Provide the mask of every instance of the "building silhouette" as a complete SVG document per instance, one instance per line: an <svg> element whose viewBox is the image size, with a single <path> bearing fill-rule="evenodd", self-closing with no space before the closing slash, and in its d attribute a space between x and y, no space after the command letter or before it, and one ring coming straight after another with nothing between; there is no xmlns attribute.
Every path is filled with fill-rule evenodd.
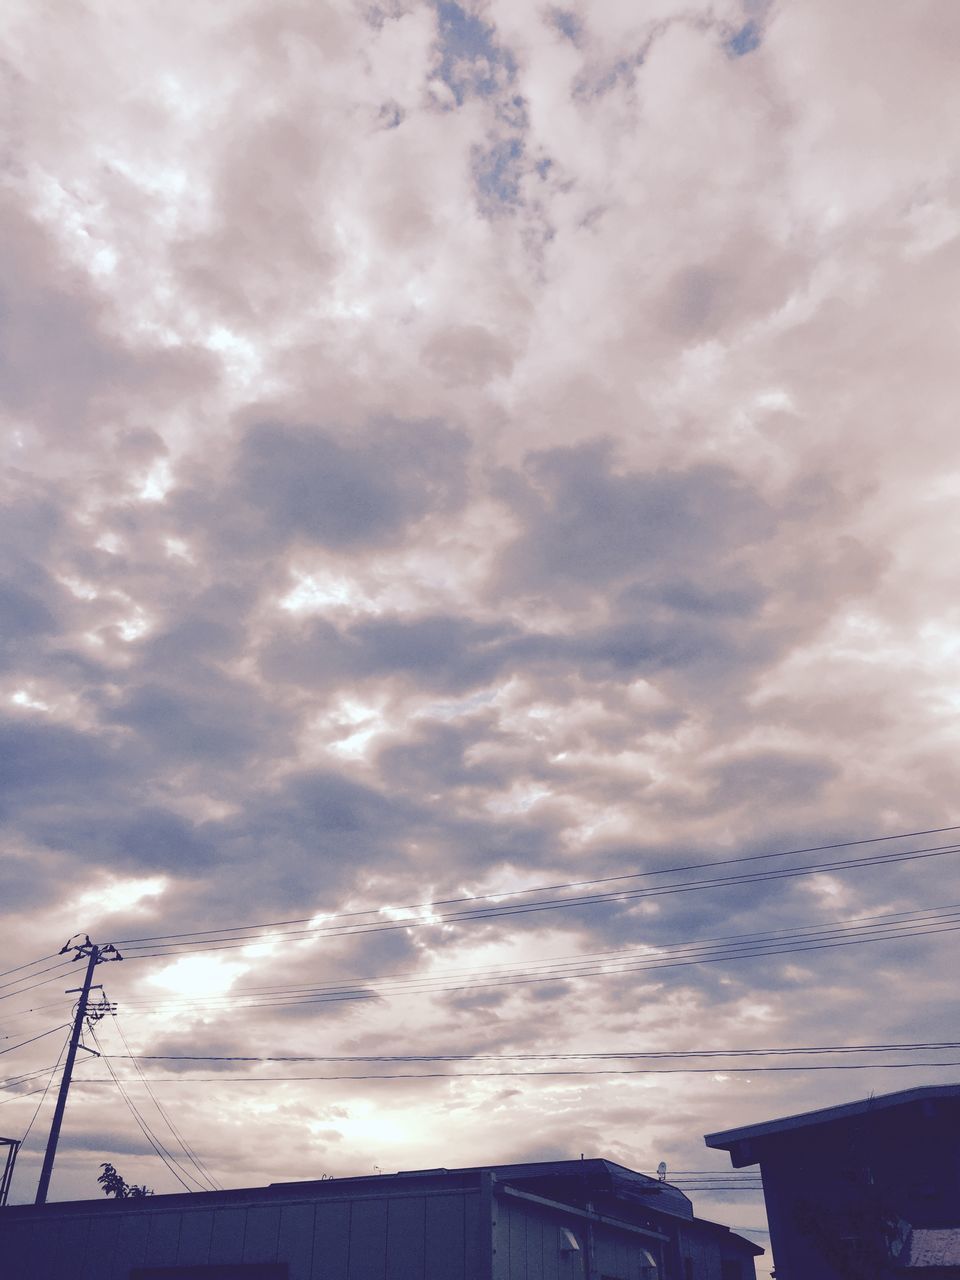
<svg viewBox="0 0 960 1280"><path fill-rule="evenodd" d="M724 1226L696 1217L689 1200L678 1188L604 1160L594 1159L458 1169L437 1169L378 1176L276 1184L254 1189L8 1207L0 1213L0 1272L5 1280L297 1280L755 1280L754 1258L764 1251Z"/></svg>
<svg viewBox="0 0 960 1280"><path fill-rule="evenodd" d="M769 1224L776 1280L889 1280L914 1276L927 1280L960 1279L960 1085L921 1087L707 1135L707 1146L728 1151L734 1168L760 1165Z"/></svg>

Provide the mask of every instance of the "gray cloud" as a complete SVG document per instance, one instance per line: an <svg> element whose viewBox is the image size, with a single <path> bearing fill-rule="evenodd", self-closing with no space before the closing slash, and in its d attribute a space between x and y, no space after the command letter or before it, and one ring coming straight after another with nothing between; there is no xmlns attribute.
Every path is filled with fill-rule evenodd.
<svg viewBox="0 0 960 1280"><path fill-rule="evenodd" d="M600 443L544 453L529 459L530 486L525 494L513 489L512 500L528 513L526 530L505 553L502 573L505 585L516 591L548 588L569 592L574 583L581 591L635 579L670 577L709 557L719 568L727 556L771 536L777 520L762 497L730 469L717 466L696 467L687 471L619 472L613 468L610 448Z"/></svg>
<svg viewBox="0 0 960 1280"><path fill-rule="evenodd" d="M927 5L906 25L892 7L715 3L631 7L393 4L356 14L271 1L265 9L210 18L140 6L114 21L75 5L57 42L19 14L0 291L5 352L0 407L9 447L0 511L0 783L4 967L57 949L74 930L122 939L368 910L391 930L111 965L108 988L137 1047L270 1053L565 1052L935 1038L952 996L941 936L498 988L476 984L488 969L524 975L542 961L772 931L952 902L960 880L954 856L454 924L396 907L643 871L658 885L669 867L953 823L956 703L954 331L958 172L951 110L956 22ZM169 1094L226 1182L425 1165L590 1151L644 1166L694 1167L703 1131L891 1085L880 1073L631 1079L486 1081L290 1084L270 1095L269 1125L238 1084L188 1085L181 1064ZM130 1157L123 1175L161 1187L103 1087L78 1094L77 1151L64 1153L62 1192L90 1194L90 1158ZM202 994L325 983L379 992L377 1000L263 1007L194 1004ZM0 1007L11 1038L69 1016L58 983ZM50 1067L49 1040L24 1049L24 1069ZM10 1102L11 1132L25 1128L34 1100ZM177 1030L154 1006L173 1000ZM305 1143L304 1114L324 1127Z"/></svg>

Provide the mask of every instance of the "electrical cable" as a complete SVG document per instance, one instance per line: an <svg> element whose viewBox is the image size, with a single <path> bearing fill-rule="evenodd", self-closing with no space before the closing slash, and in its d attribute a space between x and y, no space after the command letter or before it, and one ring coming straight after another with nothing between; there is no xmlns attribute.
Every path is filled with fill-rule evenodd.
<svg viewBox="0 0 960 1280"><path fill-rule="evenodd" d="M21 1083L26 1083L44 1075L52 1070L55 1074L59 1067L59 1062L52 1067L46 1067L23 1073L19 1076L0 1081L0 1087L7 1088L14 1088ZM23 1097L27 1097L40 1090L35 1090L30 1092L17 1093L10 1097L0 1101L0 1105L18 1100ZM88 1065L89 1059L82 1059L75 1062L74 1073Z"/></svg>
<svg viewBox="0 0 960 1280"><path fill-rule="evenodd" d="M684 1191L694 1191L704 1193L714 1193L719 1195L736 1194L753 1194L762 1193L762 1183L758 1183L754 1186L733 1186L729 1187L715 1184L683 1184L678 1187Z"/></svg>
<svg viewBox="0 0 960 1280"><path fill-rule="evenodd" d="M21 1143L21 1151L25 1145L39 1113L68 1046L70 1039L69 1032L65 1039L59 1055L50 1074L46 1084L42 1091L42 1096L29 1122Z"/></svg>
<svg viewBox="0 0 960 1280"><path fill-rule="evenodd" d="M563 967L575 962L633 956L638 954L692 947L698 944L748 942L779 939L786 935L818 934L848 930L853 926L861 931L896 923L910 924L926 922L918 917L928 917L933 924L960 918L960 903L949 903L901 911L876 914L864 914L839 920L792 926L758 932L702 938L683 943L651 944L567 956L524 961L524 970ZM497 965L468 966L446 971L447 975L464 976L472 973L493 974L500 970L513 971L515 967L506 962ZM353 981L357 983L385 982L411 978L419 981L431 976L409 971L391 975L369 975ZM275 986L260 984L235 988L230 996L242 992L269 992L278 990ZM286 992L317 987L315 983L290 984L278 989ZM125 1001L126 1008L155 1001ZM229 997L208 997L214 999Z"/></svg>
<svg viewBox="0 0 960 1280"><path fill-rule="evenodd" d="M710 944L751 945L785 940L787 934L792 942L820 939L839 933L855 934L893 927L949 923L960 918L960 904L947 904L942 906L918 908L911 911L858 916L820 924L788 927L756 933L704 938L682 943L652 944L524 962L523 972L548 970L548 978L568 976L575 967L581 972L583 963L617 962L643 958L662 959L669 954L710 952ZM246 985L220 995L195 998L191 1003L210 1007L222 1002L232 1003L237 997L260 998L298 993L317 994L321 992L350 991L376 983L379 990L391 985L424 984L467 978L479 979L507 978L517 972L515 964L461 967L436 973L419 974L413 971L392 975L368 975L346 983L296 984L279 987L267 985ZM156 1009L164 1006L155 999L125 1002L125 1008L150 1007ZM166 1003L179 1006L179 997Z"/></svg>
<svg viewBox="0 0 960 1280"><path fill-rule="evenodd" d="M15 966L5 970L0 970L0 977L4 977L10 974L30 968L47 960L56 958L57 953L51 953L51 954L23 964ZM0 988L11 984L0 984Z"/></svg>
<svg viewBox="0 0 960 1280"><path fill-rule="evenodd" d="M534 893L543 893L652 876L678 873L713 866L730 865L866 845L960 831L960 825L955 825L797 848L790 850L689 863L673 867L579 881L571 881L478 895L470 895L402 906L384 906L362 910L332 913L328 918L335 919L371 914L387 910L426 910L434 907L491 900ZM149 941L157 942L170 939L193 938L208 934L233 933L243 930L273 928L310 922L318 913L307 917L165 935L149 935L139 938L119 939L117 944L130 946Z"/></svg>
<svg viewBox="0 0 960 1280"><path fill-rule="evenodd" d="M52 1069L50 1065L45 1067L23 1073L0 1081L0 1088L11 1088L17 1085L44 1075Z"/></svg>
<svg viewBox="0 0 960 1280"><path fill-rule="evenodd" d="M57 981L65 974L67 968L61 968L59 972L52 977L43 980L4 994L0 996L0 1000L11 998L25 993L38 987L44 986Z"/></svg>
<svg viewBox="0 0 960 1280"><path fill-rule="evenodd" d="M0 1055L6 1054L14 1051L24 1046L32 1043L65 1027L70 1025L68 1022L49 1029L48 1030L12 1046L4 1049L0 1050Z"/></svg>
<svg viewBox="0 0 960 1280"><path fill-rule="evenodd" d="M127 1051L126 1055L112 1055L116 1057L121 1056L133 1059L137 1072L157 1110L182 1150L185 1156L194 1166L210 1190L223 1190L222 1186L211 1176L203 1163L186 1141L154 1093L135 1056L131 1051L125 1035L118 1019L114 1015L114 1025Z"/></svg>
<svg viewBox="0 0 960 1280"><path fill-rule="evenodd" d="M199 1062L348 1062L369 1063L549 1061L575 1061L740 1058L789 1056L816 1056L828 1054L864 1054L898 1052L928 1052L960 1049L960 1041L908 1042L859 1045L823 1045L752 1049L587 1051L583 1052L495 1054L488 1053L464 1054L300 1055L280 1055L134 1054L130 1053L106 1055L112 1060Z"/></svg>
<svg viewBox="0 0 960 1280"><path fill-rule="evenodd" d="M628 890L548 901L479 908L436 915L429 919L407 919L400 921L373 921L358 925L347 925L290 931L284 934L259 934L233 941L208 939L184 946L178 943L152 944L166 949L142 951L137 949L141 944L125 944L126 959L166 958L248 947L256 942L306 941L322 938L384 932L477 920L484 920L554 910L596 905L613 901L624 902L713 888L729 888L747 884L766 883L832 871L841 872L868 867L889 865L946 856L960 851L960 843L833 862L811 864L773 871L744 873L729 877L716 877L670 885Z"/></svg>
<svg viewBox="0 0 960 1280"><path fill-rule="evenodd" d="M960 923L935 922L929 927L917 928L901 922L867 936L860 936L862 929L851 930L854 936L835 937L835 931L821 931L819 935L806 935L794 940L761 938L758 944L741 941L719 946L676 945L673 949L628 963L578 965L573 959L560 971L518 977L500 973L453 983L439 975L405 981L386 979L373 986L368 978L351 987L321 985L310 990L246 995L241 991L217 997L199 997L190 1002L199 1013L235 1012L240 1010L302 1006L345 1001L378 1000L391 996L418 994L439 994L483 988L494 989L597 976L617 976L702 964L727 963L751 958L791 954L928 936L960 930ZM172 1007L182 1008L185 997L138 1007L140 1012L161 1012ZM928 921L916 921L911 923L927 925Z"/></svg>
<svg viewBox="0 0 960 1280"><path fill-rule="evenodd" d="M38 1093L43 1092L47 1090L38 1088L24 1093L19 1093L12 1097L0 1100L0 1106L29 1097L34 1096Z"/></svg>
<svg viewBox="0 0 960 1280"><path fill-rule="evenodd" d="M751 945L790 937L792 941L847 932L852 934L903 926L922 936L913 926L921 924L944 924L958 918L960 903L949 903L890 913L866 914L822 923L788 927L756 933L716 936L688 942L632 947L524 962L524 972L550 970L548 980L577 976L591 976L591 970L582 967L584 961L606 962L659 954L661 960L668 954L705 952L709 943ZM389 975L366 975L349 983L297 984L280 987L260 984L242 986L222 995L192 998L191 1005L210 1008L227 1003L239 1007L258 1007L250 1004L239 1006L237 997L263 1000L262 1007L287 1002L273 998L296 993L355 992L359 987L377 983L379 995L389 986L413 984L419 989L428 989L428 985L477 974L483 978L508 977L517 971L515 966L500 964L462 967L430 974L404 973ZM182 1005L184 997L178 996L165 1001L139 1000L125 1002L125 1007L158 1010ZM61 1005L59 1001L10 1012L7 1018L36 1013ZM907 933L891 935L887 932L861 941L880 941L889 936L906 937ZM630 971L597 967L598 975Z"/></svg>
<svg viewBox="0 0 960 1280"><path fill-rule="evenodd" d="M566 1069L475 1072L444 1072L291 1076L231 1075L193 1076L182 1074L148 1077L152 1083L209 1083L226 1082L260 1084L267 1083L283 1083L292 1084L317 1081L380 1081L441 1079L476 1081L498 1078L555 1077L582 1077L693 1074L711 1074L721 1076L732 1074L746 1074L750 1075L772 1073L877 1070L920 1070L959 1067L960 1060L931 1062L800 1064L741 1066L714 1065L705 1067L689 1067L593 1068L586 1070L570 1070ZM109 1078L88 1077L83 1084L111 1083Z"/></svg>
<svg viewBox="0 0 960 1280"><path fill-rule="evenodd" d="M125 1103L145 1137L157 1155L179 1183L191 1194L194 1190L177 1171L179 1168L185 1177L191 1177L154 1134L128 1094L123 1084L117 1076L108 1060L104 1059L105 1064ZM94 1028L89 1026L90 1034L103 1059L102 1048ZM192 1178L199 1189L203 1191L203 1184Z"/></svg>

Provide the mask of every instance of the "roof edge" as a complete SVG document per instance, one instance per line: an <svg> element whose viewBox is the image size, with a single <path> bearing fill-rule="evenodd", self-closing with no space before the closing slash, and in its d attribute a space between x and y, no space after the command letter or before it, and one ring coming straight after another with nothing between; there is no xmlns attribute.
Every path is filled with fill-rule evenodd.
<svg viewBox="0 0 960 1280"><path fill-rule="evenodd" d="M910 1089L778 1118L768 1121L704 1135L705 1145L714 1149L729 1150L738 1143L771 1137L794 1130L824 1125L876 1111L887 1110L917 1102L944 1099L960 1099L960 1083L956 1084L920 1086ZM756 1156L745 1163L758 1163Z"/></svg>

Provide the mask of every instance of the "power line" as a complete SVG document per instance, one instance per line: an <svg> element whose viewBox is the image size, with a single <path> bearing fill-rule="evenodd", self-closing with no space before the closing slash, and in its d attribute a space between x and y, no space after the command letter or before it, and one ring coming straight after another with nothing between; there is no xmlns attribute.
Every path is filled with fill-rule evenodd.
<svg viewBox="0 0 960 1280"><path fill-rule="evenodd" d="M203 1163L186 1141L154 1093L136 1058L132 1053L118 1019L114 1018L114 1025L127 1051L126 1057L133 1059L138 1074L158 1112L186 1157L193 1165L211 1190L223 1190L222 1186L211 1176Z"/></svg>
<svg viewBox="0 0 960 1280"><path fill-rule="evenodd" d="M797 848L790 850L689 863L667 868L578 881L571 881L478 895L471 895L398 906L384 906L344 912L322 913L330 919L346 918L377 913L386 910L409 911L430 909L434 907L486 901L535 893L543 893L661 875L672 874L714 866L753 862L808 853L828 852L833 850L960 831L960 825L955 825ZM148 941L159 942L172 939L197 938L206 935L225 933L237 933L244 930L284 927L289 925L309 923L318 913L307 917L163 935L153 935L119 940L119 945L131 946Z"/></svg>
<svg viewBox="0 0 960 1280"><path fill-rule="evenodd" d="M706 937L678 943L651 944L535 960L524 960L524 971L563 968L583 962L634 958L700 948L708 949L708 944L748 944L770 942L844 932L857 933L881 928L945 923L960 918L960 902L916 908L904 911L862 915L814 924L788 926L759 932ZM264 984L242 986L220 996L196 997L197 1001L233 1000L239 993L262 993L266 995L303 990L350 990L359 984L399 982L409 979L416 982L473 975L496 976L500 971L515 972L515 965L501 963L496 965L466 966L436 974L425 974L409 971L391 975L369 975L348 981L353 985L304 983L279 987ZM126 1008L141 1005L158 1006L156 1001L126 1001ZM179 998L168 1003L181 1003Z"/></svg>
<svg viewBox="0 0 960 1280"><path fill-rule="evenodd" d="M49 1066L29 1072L24 1073L20 1076L0 1081L0 1087L7 1088L15 1088L18 1083L26 1083L51 1071L55 1073L59 1068L60 1058L52 1067ZM30 1092L16 1093L10 1097L0 1100L0 1106L31 1096L41 1090L35 1090ZM85 1059L76 1064L75 1070L79 1071L89 1064L89 1060Z"/></svg>
<svg viewBox="0 0 960 1280"><path fill-rule="evenodd" d="M490 1053L462 1054L302 1055L280 1055L136 1054L131 1053L106 1055L113 1060L199 1062L330 1062L383 1063L513 1061L637 1060L770 1057L795 1055L802 1056L833 1054L866 1054L890 1052L927 1052L960 1049L960 1041L935 1042L894 1042L860 1045L822 1045L751 1049L587 1051L583 1052L495 1054Z"/></svg>
<svg viewBox="0 0 960 1280"><path fill-rule="evenodd" d="M44 1075L52 1069L49 1065L45 1067L20 1074L0 1081L0 1088L6 1089L11 1088L23 1083Z"/></svg>
<svg viewBox="0 0 960 1280"><path fill-rule="evenodd" d="M56 958L55 952L51 954L41 957L36 960L12 967L5 970L0 970L0 977L1 977L30 968L47 960ZM0 985L5 986L10 984L0 984Z"/></svg>
<svg viewBox="0 0 960 1280"><path fill-rule="evenodd" d="M677 1185L684 1182L693 1180L719 1182L723 1181L732 1182L761 1182L761 1175L759 1171L746 1169L740 1170L723 1169L715 1170L695 1170L689 1171L668 1169L667 1181L672 1185ZM648 1176L654 1176L651 1171L642 1171Z"/></svg>
<svg viewBox="0 0 960 1280"><path fill-rule="evenodd" d="M948 930L915 930L907 933L887 934L872 938L837 941L813 945L780 947L773 950L751 950L680 960L667 960L639 965L625 966L615 969L592 969L561 975L549 975L545 977L510 978L431 987L408 987L383 993L376 991L337 991L313 995L298 993L293 997L259 1000L235 1001L225 1004L197 1004L198 1011L211 1014L361 1000L379 1000L385 995L439 994L483 988L494 989L594 976L614 976L701 964L725 963L762 956L794 954L817 950L923 936ZM160 1011L170 1006L160 1006L159 1010L145 1009L140 1012ZM952 931L960 929L959 925L952 927Z"/></svg>
<svg viewBox="0 0 960 1280"><path fill-rule="evenodd" d="M12 1052L24 1046L34 1042L63 1028L70 1025L68 1022L49 1029L48 1030L10 1047L0 1050L0 1055Z"/></svg>
<svg viewBox="0 0 960 1280"><path fill-rule="evenodd" d="M23 994L38 987L44 986L56 981L72 967L68 964L64 966L51 966L51 969L56 969L58 970L53 977L47 978L29 985L20 987L16 990L8 992L0 996L0 1000L14 997L18 995ZM41 970L40 972L49 972L49 970Z"/></svg>
<svg viewBox="0 0 960 1280"><path fill-rule="evenodd" d="M430 1080L438 1079L479 1081L497 1078L553 1077L589 1077L676 1074L753 1075L770 1073L881 1070L919 1070L959 1067L960 1060L915 1063L909 1062L877 1063L802 1064L739 1066L717 1064L705 1067L687 1067L593 1068L586 1070L565 1069L473 1072L430 1072L418 1073L303 1075L293 1076L231 1075L195 1076L181 1074L147 1077L153 1083L211 1083L226 1082L259 1084L268 1083L283 1083L292 1084L317 1081L365 1081ZM110 1078L88 1077L82 1084L111 1083Z"/></svg>
<svg viewBox="0 0 960 1280"><path fill-rule="evenodd" d="M761 1183L749 1186L725 1186L721 1184L699 1183L682 1184L671 1183L684 1191L695 1191L705 1193L711 1192L725 1194L753 1194L762 1193L763 1188ZM739 1230L748 1230L742 1228Z"/></svg>
<svg viewBox="0 0 960 1280"><path fill-rule="evenodd" d="M38 1088L24 1093L20 1093L8 1098L0 1100L0 1106L8 1104L26 1098L33 1096L41 1092L45 1094L47 1090Z"/></svg>
<svg viewBox="0 0 960 1280"><path fill-rule="evenodd" d="M40 1111L69 1044L70 1038L68 1034L44 1088L32 1092L42 1092L42 1096L34 1111L28 1124L21 1143L21 1148L25 1146L30 1133Z"/></svg>
<svg viewBox="0 0 960 1280"><path fill-rule="evenodd" d="M129 1096L123 1084L114 1071L110 1062L104 1057L105 1064L125 1103L145 1137L163 1163L186 1191L191 1193L195 1190L183 1178L191 1176L187 1172L164 1146L152 1131ZM102 1049L94 1028L90 1026L90 1033L103 1059ZM191 1180L202 1190L204 1185L193 1178ZM184 1177L179 1176L178 1169L183 1173Z"/></svg>
<svg viewBox="0 0 960 1280"><path fill-rule="evenodd" d="M652 947L632 949L632 953L606 953L615 959L581 962L575 957L559 962L547 972L529 972L530 964L521 970L489 972L471 976L431 974L407 978L358 979L352 984L319 984L309 988L242 989L219 996L199 997L189 1002L200 1011L225 1012L246 1009L301 1006L332 1002L381 999L387 996L448 993L454 991L517 986L595 976L619 976L662 969L805 952L960 931L957 913L941 913L940 917L903 921L899 912L885 924L797 929L790 938L765 935L739 935L728 941L671 944L658 950ZM184 997L141 1005L140 1012L160 1011L172 1007L183 1007Z"/></svg>
<svg viewBox="0 0 960 1280"><path fill-rule="evenodd" d="M204 940L185 946L179 943L153 944L166 949L142 950L148 944L127 944L130 958L170 958L182 955L243 948L257 942L304 941L334 936L344 936L437 926L445 923L500 918L546 911L596 905L613 901L623 902L701 890L771 882L833 871L842 872L866 867L890 865L945 856L960 851L960 843L832 862L807 864L800 867L683 882L672 885L618 891L558 900L496 906L438 914L429 919L406 919L399 921L373 921L359 924L290 931L284 934L257 934L237 940Z"/></svg>

